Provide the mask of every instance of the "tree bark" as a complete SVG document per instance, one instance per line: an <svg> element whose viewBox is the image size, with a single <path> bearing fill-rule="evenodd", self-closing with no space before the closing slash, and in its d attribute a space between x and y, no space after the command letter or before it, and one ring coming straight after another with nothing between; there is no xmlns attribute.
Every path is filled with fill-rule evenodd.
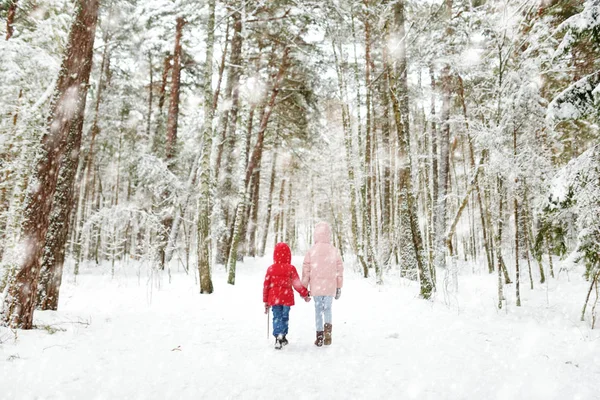
<svg viewBox="0 0 600 400"><path fill-rule="evenodd" d="M14 30L13 26L17 8L17 0L9 0L7 16L6 28L7 30L6 36L6 40L8 40L13 36Z"/></svg>
<svg viewBox="0 0 600 400"><path fill-rule="evenodd" d="M40 282L38 286L38 306L43 310L57 310L65 256L65 247L70 227L71 215L75 207L75 180L77 173L81 143L81 134L83 126L83 117L75 128L70 131L64 158L60 170L53 202L49 226L46 236L46 241L43 252L40 276Z"/></svg>
<svg viewBox="0 0 600 400"><path fill-rule="evenodd" d="M176 21L176 29L172 73L170 99L167 123L166 151L166 158L170 161L175 157L176 153L177 135L179 108L180 86L181 55L182 49L181 41L182 37L182 31L185 24L183 17L178 17Z"/></svg>
<svg viewBox="0 0 600 400"><path fill-rule="evenodd" d="M436 243L434 247L435 257L435 267L442 269L446 268L444 235L446 231L447 197L449 185L449 169L450 165L449 161L450 149L450 112L452 97L452 83L451 68L449 64L445 64L442 69L441 73L442 105L441 117L442 123L439 145L439 170L437 178L438 180L438 195L436 209ZM445 0L444 10L446 21L446 35L449 36L453 33L450 23L452 8L452 0Z"/></svg>
<svg viewBox="0 0 600 400"><path fill-rule="evenodd" d="M210 163L213 137L212 122L214 118L215 107L213 102L212 81L212 71L214 47L215 12L215 0L210 0L207 30L207 39L206 62L204 73L204 109L205 117L202 128L203 136L203 148L199 166L200 172L199 180L200 188L200 198L198 204L197 251L197 259L200 282L200 293L211 294L214 290L212 280L210 251L211 243L210 239L211 213L211 172Z"/></svg>
<svg viewBox="0 0 600 400"><path fill-rule="evenodd" d="M233 21L233 36L231 42L230 64L228 70L226 93L227 98L231 103L231 107L223 113L221 124L222 133L217 149L215 173L217 182L221 182L220 176L223 176L223 181L218 189L218 198L235 197L235 189L232 176L235 163L233 156L237 138L236 131L238 119L239 103L239 82L242 71L242 48L243 42L242 31L243 25L240 4L236 1L233 7L232 17ZM217 246L217 262L224 262L227 266L232 242L236 210L233 210L233 220L231 220L231 211L229 205L222 202L218 205L223 209L219 215L222 220L219 224L226 227L219 235ZM227 158L222 162L224 153Z"/></svg>
<svg viewBox="0 0 600 400"><path fill-rule="evenodd" d="M404 203L399 209L406 214L405 219L408 223L410 228L410 237L414 254L415 266L419 274L420 288L420 293L423 298L429 299L434 289L434 285L431 275L431 268L425 264L426 257L424 253L423 242L419 226L416 202L412 187L412 160L410 146L410 137L407 69L406 55L404 1L398 1L394 6L394 19L393 30L400 38L398 53L398 61L395 66L390 72L390 94L397 132L399 147L399 158L400 162L398 175L400 180L400 198Z"/></svg>
<svg viewBox="0 0 600 400"><path fill-rule="evenodd" d="M439 198L438 179L439 172L438 167L438 132L436 128L436 123L432 120L430 133L431 141L430 158L431 156L431 194L432 198L431 205L431 209L427 211L430 215L429 246L429 258L430 264L434 265L435 253L434 245L436 244L437 222L437 207ZM436 82L434 69L432 64L430 63L429 68L431 87L430 111L432 119L434 119L436 114L436 109L435 105L436 101Z"/></svg>
<svg viewBox="0 0 600 400"><path fill-rule="evenodd" d="M69 139L80 140L82 121L84 117L85 105L92 62L93 48L98 14L99 0L78 0L76 4L76 15L69 36L66 54L63 60L48 120L48 129L42 137L40 150L37 155L34 176L34 182L28 189L27 197L22 228L25 247L24 256L15 279L11 283L4 303L3 320L10 326L14 328L31 329L33 325L33 314L36 301L40 269L40 261L49 224L49 216L57 184L58 174Z"/></svg>

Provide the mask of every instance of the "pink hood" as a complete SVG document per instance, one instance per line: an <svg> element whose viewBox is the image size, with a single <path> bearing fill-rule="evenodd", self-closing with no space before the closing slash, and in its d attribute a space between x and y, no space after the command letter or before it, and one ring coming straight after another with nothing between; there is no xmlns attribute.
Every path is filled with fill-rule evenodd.
<svg viewBox="0 0 600 400"><path fill-rule="evenodd" d="M325 222L320 222L315 226L314 231L314 240L315 244L320 243L324 243L328 244L331 243L331 229L329 225Z"/></svg>
<svg viewBox="0 0 600 400"><path fill-rule="evenodd" d="M331 227L325 222L319 222L314 229L314 244L306 254L303 262L302 273L302 284L310 290L312 296L334 296L337 288L341 288L343 284L343 266L341 257L338 250L331 243Z"/></svg>

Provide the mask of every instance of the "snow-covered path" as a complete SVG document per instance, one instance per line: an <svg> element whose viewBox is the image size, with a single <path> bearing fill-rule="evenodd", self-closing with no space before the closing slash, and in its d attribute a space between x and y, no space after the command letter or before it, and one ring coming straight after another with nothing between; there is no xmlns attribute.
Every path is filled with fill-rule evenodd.
<svg viewBox="0 0 600 400"><path fill-rule="evenodd" d="M19 331L16 344L10 331L0 327L0 399L274 399L279 398L332 399L600 399L600 334L575 320L579 297L572 302L555 287L552 297L565 300L554 305L539 305L535 302L547 294L532 292L529 307L498 314L494 309L494 299L479 296L475 286L463 289L470 297L461 298L462 308L445 306L442 298L430 303L416 298L417 289L405 283L378 287L348 271L341 299L334 302L333 345L320 348L314 346L313 302L307 304L297 296L290 318L289 346L280 351L273 350L273 337L267 337L267 320L262 311L262 283L266 260L239 263L236 286L226 285L223 271L215 271L215 294L208 296L199 295L192 276L174 273L170 285L163 276L159 286L120 272L115 279L95 275L79 276L79 284L64 283L60 312L36 313L36 323L60 329L52 335L47 330ZM474 277L473 282L489 281L493 285L493 277ZM294 256L295 266L302 260Z"/></svg>

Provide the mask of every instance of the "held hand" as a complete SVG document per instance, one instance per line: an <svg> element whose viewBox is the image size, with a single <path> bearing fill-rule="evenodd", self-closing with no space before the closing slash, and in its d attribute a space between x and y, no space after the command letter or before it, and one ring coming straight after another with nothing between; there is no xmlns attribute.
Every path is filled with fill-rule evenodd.
<svg viewBox="0 0 600 400"><path fill-rule="evenodd" d="M264 303L264 313L267 314L270 308L269 304L268 303Z"/></svg>
<svg viewBox="0 0 600 400"><path fill-rule="evenodd" d="M341 288L337 288L336 290L335 299L338 300L341 296Z"/></svg>

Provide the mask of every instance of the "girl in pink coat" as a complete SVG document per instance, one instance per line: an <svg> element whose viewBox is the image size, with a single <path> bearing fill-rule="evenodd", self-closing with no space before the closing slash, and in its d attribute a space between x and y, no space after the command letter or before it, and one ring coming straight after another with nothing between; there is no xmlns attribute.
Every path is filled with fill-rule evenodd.
<svg viewBox="0 0 600 400"><path fill-rule="evenodd" d="M314 228L314 244L305 256L302 269L302 283L304 287L308 287L315 302L316 338L315 345L319 346L332 344L332 299L340 299L343 282L343 265L339 251L331 243L331 227L325 222L319 222Z"/></svg>

